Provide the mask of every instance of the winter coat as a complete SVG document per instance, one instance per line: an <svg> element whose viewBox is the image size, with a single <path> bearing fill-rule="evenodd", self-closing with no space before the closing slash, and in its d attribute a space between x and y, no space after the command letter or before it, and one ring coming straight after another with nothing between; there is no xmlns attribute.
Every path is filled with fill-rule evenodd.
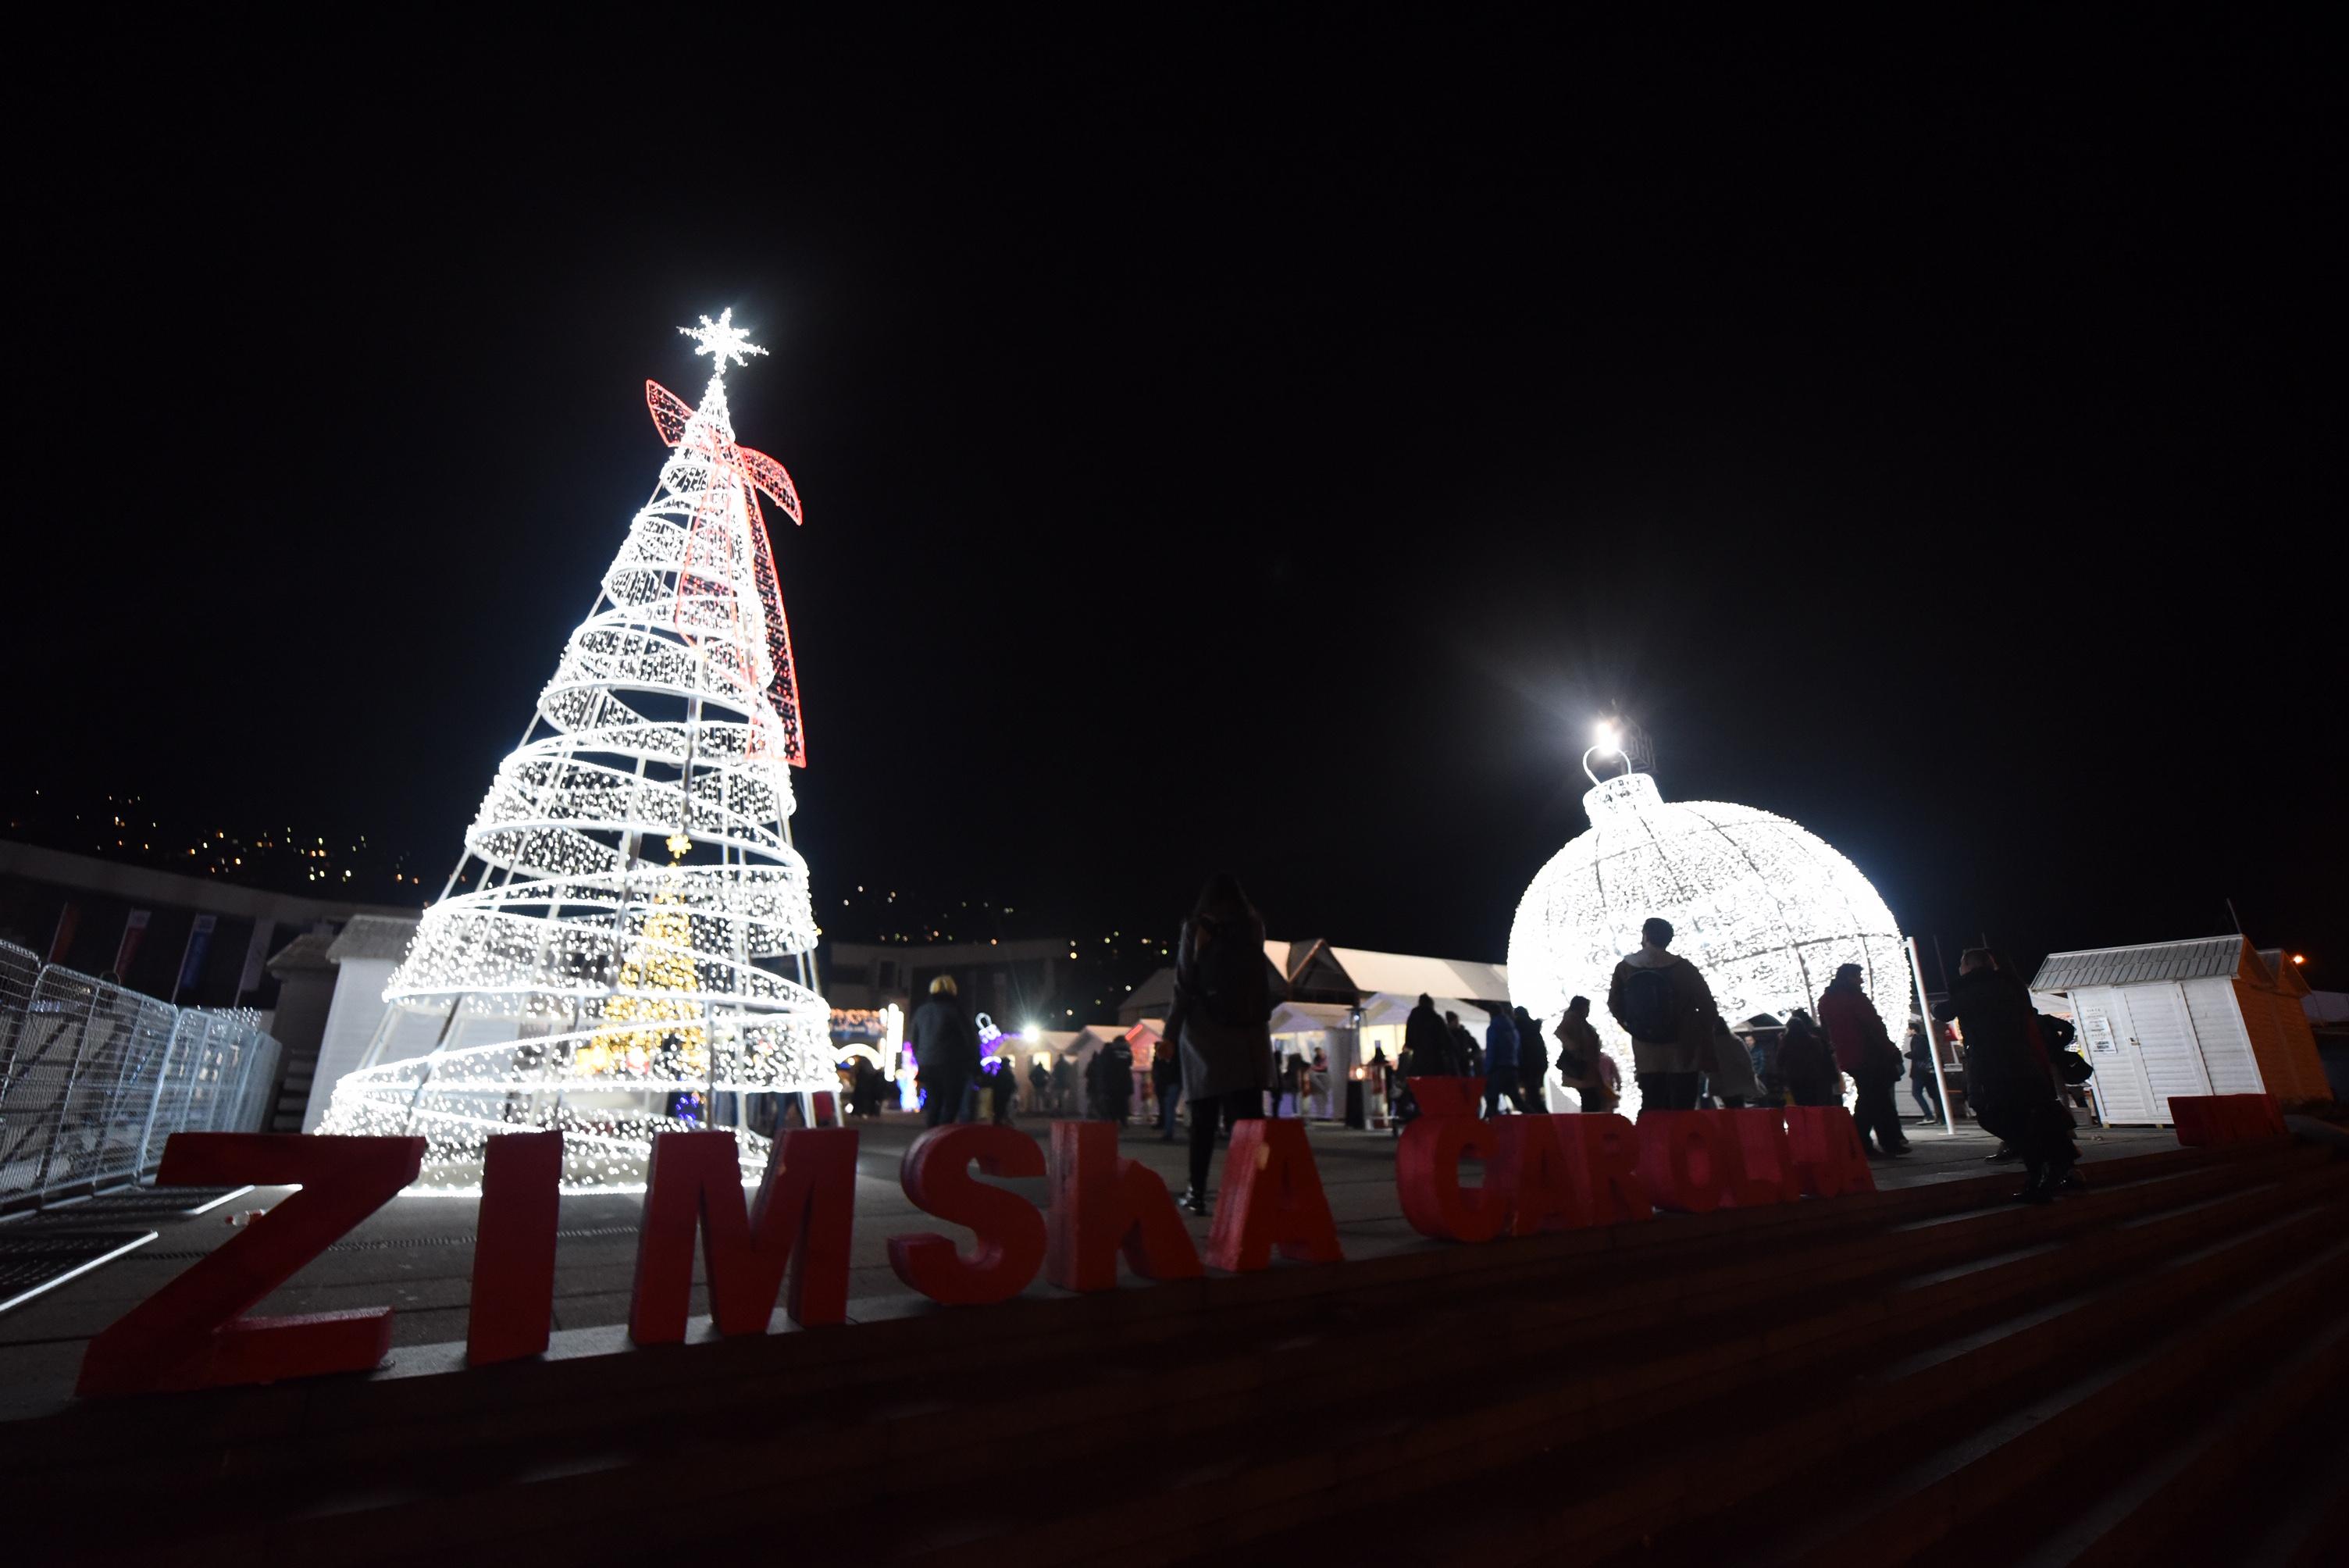
<svg viewBox="0 0 2349 1568"><path fill-rule="evenodd" d="M1555 1031L1561 1044L1557 1064L1563 1082L1569 1088L1579 1088L1585 1083L1598 1081L1600 1070L1599 1064L1604 1049L1594 1027L1586 1018L1578 1018L1570 1013L1562 1017Z"/></svg>
<svg viewBox="0 0 2349 1568"><path fill-rule="evenodd" d="M1865 1071L1898 1076L1898 1053L1876 1008L1857 980L1838 979L1831 984L1820 997L1817 1016L1832 1047L1838 1069L1857 1078Z"/></svg>
<svg viewBox="0 0 2349 1568"><path fill-rule="evenodd" d="M1931 1036L1927 1030L1914 1030L1908 1035L1906 1055L1909 1065L1909 1075L1912 1080L1931 1081L1934 1078Z"/></svg>
<svg viewBox="0 0 2349 1568"><path fill-rule="evenodd" d="M1484 1076L1485 1070L1482 1051L1464 1026L1446 1025L1446 1033L1452 1047L1454 1058L1459 1065L1459 1071L1465 1076Z"/></svg>
<svg viewBox="0 0 2349 1568"><path fill-rule="evenodd" d="M2017 1119L2044 1104L2060 1102L2048 1063L2037 1037L2031 998L2021 982L2001 969L1982 968L1956 976L1947 1000L1933 1008L1936 1020L1957 1019L1963 1036L1969 1105L1984 1122Z"/></svg>
<svg viewBox="0 0 2349 1568"><path fill-rule="evenodd" d="M1745 1045L1723 1027L1714 1031L1706 1068L1711 1092L1717 1099L1739 1099L1751 1101L1762 1099L1764 1092Z"/></svg>
<svg viewBox="0 0 2349 1568"><path fill-rule="evenodd" d="M1671 982L1674 1009L1680 1019L1673 1039L1654 1042L1633 1037L1634 1068L1639 1072L1690 1073L1702 1071L1709 1056L1716 1005L1702 976L1688 960L1645 943L1619 962L1610 982L1607 1004L1610 1015L1630 1034L1623 1011L1625 985L1632 971L1640 969L1664 969Z"/></svg>
<svg viewBox="0 0 2349 1568"><path fill-rule="evenodd" d="M1185 923L1179 936L1174 1001L1167 1020L1167 1038L1179 1041L1185 1099L1194 1102L1238 1092L1272 1087L1272 1051L1268 1025L1274 1003L1268 981L1262 927L1254 922L1198 917Z"/></svg>
<svg viewBox="0 0 2349 1568"><path fill-rule="evenodd" d="M1096 1054L1088 1067L1088 1087L1097 1106L1106 1113L1112 1110L1122 1112L1131 1102L1133 1085L1132 1056L1130 1048L1121 1041L1104 1047Z"/></svg>
<svg viewBox="0 0 2349 1568"><path fill-rule="evenodd" d="M1547 1045L1538 1025L1524 1008L1515 1010L1513 1021L1517 1038L1521 1081L1530 1088L1538 1088L1546 1079L1550 1063Z"/></svg>
<svg viewBox="0 0 2349 1568"><path fill-rule="evenodd" d="M1516 1082L1519 1064L1519 1042L1515 1024L1507 1010L1496 1010L1490 1016L1485 1038L1486 1073L1494 1078L1508 1083Z"/></svg>
<svg viewBox="0 0 2349 1568"><path fill-rule="evenodd" d="M1407 1016L1402 1051L1410 1057L1406 1076L1459 1076L1464 1070L1465 1063L1455 1059L1454 1047L1446 1026L1431 1005L1415 1006Z"/></svg>
<svg viewBox="0 0 2349 1568"><path fill-rule="evenodd" d="M1182 1072L1179 1050L1163 1039L1154 1049L1151 1075L1154 1092L1163 1098L1180 1086Z"/></svg>
<svg viewBox="0 0 2349 1568"><path fill-rule="evenodd" d="M1776 1073L1798 1106L1826 1106L1841 1104L1842 1080L1830 1046L1816 1026L1792 1021L1776 1052Z"/></svg>
<svg viewBox="0 0 2349 1568"><path fill-rule="evenodd" d="M910 1026L917 1065L924 1074L952 1076L967 1079L980 1069L980 1053L975 1028L950 999L935 995L915 1012Z"/></svg>

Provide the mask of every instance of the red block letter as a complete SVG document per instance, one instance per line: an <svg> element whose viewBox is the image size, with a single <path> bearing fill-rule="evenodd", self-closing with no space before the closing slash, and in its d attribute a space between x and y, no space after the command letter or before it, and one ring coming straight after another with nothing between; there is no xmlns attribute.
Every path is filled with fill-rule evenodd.
<svg viewBox="0 0 2349 1568"><path fill-rule="evenodd" d="M1796 1201L1803 1192L1801 1179L1791 1156L1782 1111L1770 1109L1717 1111L1729 1130L1733 1162L1724 1202L1738 1207L1754 1207Z"/></svg>
<svg viewBox="0 0 2349 1568"><path fill-rule="evenodd" d="M654 1138L630 1311L630 1336L638 1344L675 1343L684 1338L690 1299L692 1246L698 1222L713 1323L721 1335L764 1334L781 1293L791 1320L808 1327L844 1322L857 1134L854 1129L792 1129L776 1139L753 1212L746 1212L736 1140L731 1131L660 1133Z"/></svg>
<svg viewBox="0 0 2349 1568"><path fill-rule="evenodd" d="M1644 1110L1637 1121L1639 1172L1655 1208L1671 1212L1707 1213L1721 1206L1731 1168L1723 1129L1713 1122L1713 1112Z"/></svg>
<svg viewBox="0 0 2349 1568"><path fill-rule="evenodd" d="M1578 1202L1591 1224L1609 1224L1652 1218L1652 1209L1638 1171L1638 1138L1633 1125L1620 1115L1612 1113L1564 1115L1555 1118L1577 1191Z"/></svg>
<svg viewBox="0 0 2349 1568"><path fill-rule="evenodd" d="M1575 1181L1561 1128L1571 1117L1535 1115L1505 1117L1498 1121L1499 1150L1488 1170L1487 1185L1500 1191L1508 1210L1508 1232L1514 1236L1584 1227L1591 1222Z"/></svg>
<svg viewBox="0 0 2349 1568"><path fill-rule="evenodd" d="M1399 1199L1406 1219L1420 1234L1448 1241L1479 1243L1491 1240L1501 1232L1507 1217L1506 1199L1492 1172L1501 1141L1493 1125L1469 1114L1429 1112L1423 1099L1423 1115L1402 1129L1397 1153L1396 1176ZM1473 1152L1488 1169L1483 1187L1463 1189L1458 1176L1461 1159ZM1420 1080L1457 1083L1463 1080Z"/></svg>
<svg viewBox="0 0 2349 1568"><path fill-rule="evenodd" d="M1788 1108L1785 1112L1789 1147L1804 1191L1815 1196L1828 1197L1876 1190L1873 1177L1848 1110L1841 1106Z"/></svg>
<svg viewBox="0 0 2349 1568"><path fill-rule="evenodd" d="M1196 1251L1163 1181L1143 1164L1118 1155L1118 1129L1108 1122L1059 1120L1052 1122L1046 1275L1051 1284L1082 1293L1113 1288L1116 1282L1116 1257L1122 1247L1129 1267L1142 1278L1158 1280L1197 1277L1203 1271Z"/></svg>
<svg viewBox="0 0 2349 1568"><path fill-rule="evenodd" d="M986 1176L1033 1177L1046 1174L1045 1155L1031 1138L1009 1126L962 1124L929 1129L908 1145L901 1165L901 1185L907 1195L923 1212L974 1231L978 1247L968 1258L958 1253L951 1238L930 1232L894 1237L887 1242L891 1267L905 1284L934 1300L948 1305L985 1305L1017 1295L1035 1277L1047 1248L1044 1217L1025 1198L973 1179L969 1168L974 1161Z"/></svg>
<svg viewBox="0 0 2349 1568"><path fill-rule="evenodd" d="M1228 1272L1247 1272L1267 1268L1274 1246L1293 1261L1332 1264L1343 1258L1303 1124L1294 1119L1244 1119L1234 1125L1206 1257L1207 1264Z"/></svg>
<svg viewBox="0 0 2349 1568"><path fill-rule="evenodd" d="M1482 1101L1485 1078L1438 1076L1430 1078L1410 1077L1406 1081L1423 1115L1435 1117L1453 1116L1475 1118Z"/></svg>
<svg viewBox="0 0 2349 1568"><path fill-rule="evenodd" d="M2227 1141L2251 1141L2287 1135L2279 1107L2273 1096L2263 1092L2215 1097L2221 1109L2221 1123Z"/></svg>
<svg viewBox="0 0 2349 1568"><path fill-rule="evenodd" d="M486 1140L469 1313L467 1360L481 1365L543 1354L549 1344L564 1143L560 1131L500 1134Z"/></svg>
<svg viewBox="0 0 2349 1568"><path fill-rule="evenodd" d="M264 1319L240 1316L417 1177L427 1142L423 1138L180 1133L169 1139L157 1184L299 1184L300 1189L93 1339L84 1357L77 1392L94 1395L226 1386L374 1367L389 1350L392 1309L381 1307Z"/></svg>

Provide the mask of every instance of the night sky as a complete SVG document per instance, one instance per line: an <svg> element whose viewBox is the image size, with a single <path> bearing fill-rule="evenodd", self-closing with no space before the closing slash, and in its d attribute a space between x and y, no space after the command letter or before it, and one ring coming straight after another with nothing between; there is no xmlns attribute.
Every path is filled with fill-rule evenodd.
<svg viewBox="0 0 2349 1568"><path fill-rule="evenodd" d="M1278 36L1165 15L1132 33L942 31L911 12L877 35L703 35L646 13L571 43L380 36L336 44L141 34L56 47L16 117L19 430L15 783L364 833L442 867L662 460L639 389L648 375L697 399L707 372L675 327L729 305L771 354L728 378L739 435L792 469L809 521L775 526L811 738L795 827L823 909L856 882L1019 907L1019 933L1171 925L1211 868L1237 869L1278 935L1496 960L1531 872L1582 826L1578 755L1610 701L1652 734L1666 798L1729 799L1791 815L1855 859L1909 929L1954 948L1982 932L2013 954L2225 932L2230 895L2253 937L2307 951L2317 985L2349 983L2343 770L2338 374L2327 351L2335 286L2333 47L2309 34L2215 24L2124 32L1724 34L1709 26L1391 30L1332 11Z"/></svg>

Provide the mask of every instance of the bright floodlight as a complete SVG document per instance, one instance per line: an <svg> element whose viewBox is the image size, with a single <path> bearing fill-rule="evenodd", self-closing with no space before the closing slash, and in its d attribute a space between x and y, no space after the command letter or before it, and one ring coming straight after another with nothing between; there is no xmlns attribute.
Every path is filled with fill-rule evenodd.
<svg viewBox="0 0 2349 1568"><path fill-rule="evenodd" d="M1614 725L1609 721L1600 721L1595 727L1595 748L1601 756L1614 756L1619 748Z"/></svg>
<svg viewBox="0 0 2349 1568"><path fill-rule="evenodd" d="M1023 1039L1031 1043L1036 1042L1040 1037L1040 1031L1038 1026L1030 1023L1022 1031Z"/></svg>

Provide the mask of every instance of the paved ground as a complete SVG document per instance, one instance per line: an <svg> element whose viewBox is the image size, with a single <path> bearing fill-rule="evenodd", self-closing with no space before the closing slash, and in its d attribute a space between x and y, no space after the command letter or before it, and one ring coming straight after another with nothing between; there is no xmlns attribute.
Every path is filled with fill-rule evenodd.
<svg viewBox="0 0 2349 1568"><path fill-rule="evenodd" d="M266 1315L385 1305L397 1307L395 1346L429 1345L463 1339L476 1201L421 1196L397 1200L312 1264L258 1309ZM0 1419L55 1410L67 1401L85 1341L231 1233L232 1215L274 1203L285 1191L264 1189L202 1216L138 1220L134 1227L160 1233L143 1248L0 1317ZM564 1199L554 1311L559 1330L616 1325L626 1320L640 1198L632 1195ZM1402 1222L1393 1192L1393 1136L1317 1124L1311 1133L1319 1169L1349 1258L1443 1245L1419 1237ZM890 1235L941 1227L907 1202L895 1180L900 1152L919 1128L914 1117L893 1115L862 1126L850 1310L902 1309L909 1295L887 1266L885 1243ZM1936 1129L1912 1129L1913 1155L1876 1167L1879 1185L1907 1185L1981 1175L1993 1141L1962 1124L1954 1138ZM2085 1161L2177 1146L2168 1129L2083 1130L2079 1135ZM1178 1192L1186 1181L1184 1144L1161 1142L1147 1128L1127 1127L1123 1150L1159 1171ZM1041 1204L1044 1182L1040 1179L1005 1183ZM21 1221L0 1222L0 1240L20 1233ZM1022 1119L1022 1128L1043 1139L1046 1121ZM1204 1246L1207 1223L1190 1222ZM707 1311L697 1287L694 1312ZM1040 1280L1031 1294L1052 1294Z"/></svg>

